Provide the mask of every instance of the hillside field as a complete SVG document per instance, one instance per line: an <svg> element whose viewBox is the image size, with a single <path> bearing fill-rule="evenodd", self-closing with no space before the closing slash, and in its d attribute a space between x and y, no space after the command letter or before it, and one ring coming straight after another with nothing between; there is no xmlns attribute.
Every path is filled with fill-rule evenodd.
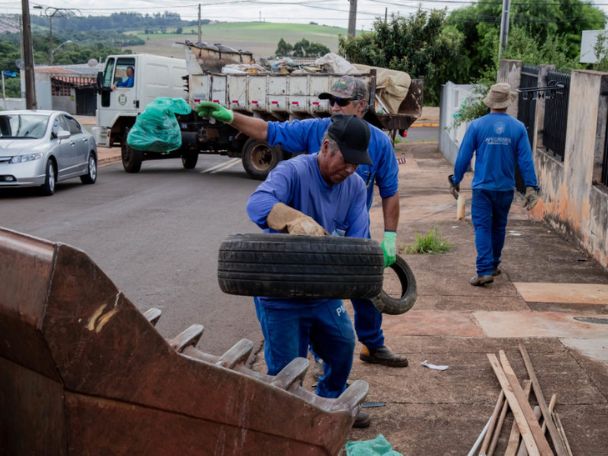
<svg viewBox="0 0 608 456"><path fill-rule="evenodd" d="M209 43L220 43L238 49L251 51L256 59L273 55L278 42L282 38L289 43L292 44L304 38L312 42L318 42L328 47L331 51L336 52L338 48L338 38L339 34L346 35L347 30L343 28L310 24L290 24L259 22L240 22L236 23L215 23L202 26L202 40ZM126 33L134 34L146 41L146 45L138 46L128 46L134 53L148 53L166 56L182 57L182 48L175 42L182 42L186 40L197 42L197 26L184 26L182 34L166 33L145 34L143 31L133 30Z"/></svg>

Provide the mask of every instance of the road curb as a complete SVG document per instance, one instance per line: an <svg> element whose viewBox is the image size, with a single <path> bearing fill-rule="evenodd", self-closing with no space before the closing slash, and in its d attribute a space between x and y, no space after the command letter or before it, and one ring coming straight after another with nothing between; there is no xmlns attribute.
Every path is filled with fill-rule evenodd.
<svg viewBox="0 0 608 456"><path fill-rule="evenodd" d="M439 127L439 123L430 121L431 122L416 122L409 127L411 128L435 128Z"/></svg>

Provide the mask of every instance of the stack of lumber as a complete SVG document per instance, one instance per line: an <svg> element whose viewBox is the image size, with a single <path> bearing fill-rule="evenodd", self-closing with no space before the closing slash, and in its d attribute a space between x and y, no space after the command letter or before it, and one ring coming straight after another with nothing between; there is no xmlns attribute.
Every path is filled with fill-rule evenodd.
<svg viewBox="0 0 608 456"><path fill-rule="evenodd" d="M498 357L494 354L487 355L501 388L493 413L468 455L490 456L494 454L500 437L503 431L503 425L508 413L512 414L513 420L504 454L508 456L573 456L571 451L558 414L554 410L557 397L553 395L548 405L527 351L521 344L519 350L523 359L529 378L521 385L504 351L500 350ZM537 405L533 407L528 400L532 391ZM546 435L547 430L549 439Z"/></svg>

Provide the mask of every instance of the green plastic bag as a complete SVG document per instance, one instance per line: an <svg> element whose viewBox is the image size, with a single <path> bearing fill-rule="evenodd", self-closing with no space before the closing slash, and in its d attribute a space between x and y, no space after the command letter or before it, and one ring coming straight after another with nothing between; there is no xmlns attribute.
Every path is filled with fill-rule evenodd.
<svg viewBox="0 0 608 456"><path fill-rule="evenodd" d="M185 100L180 98L159 97L146 106L145 110L136 118L136 122L130 130L127 137L127 143L129 147L137 150L166 153L179 149L182 145L181 132L175 114L190 114L191 108Z"/></svg>
<svg viewBox="0 0 608 456"><path fill-rule="evenodd" d="M346 450L347 456L403 456L398 451L393 450L391 445L381 433L375 439L364 441L350 441L346 443Z"/></svg>

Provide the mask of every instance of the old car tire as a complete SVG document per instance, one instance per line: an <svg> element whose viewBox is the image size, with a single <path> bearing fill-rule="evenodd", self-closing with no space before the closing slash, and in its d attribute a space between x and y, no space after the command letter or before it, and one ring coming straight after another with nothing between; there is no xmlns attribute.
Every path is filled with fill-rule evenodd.
<svg viewBox="0 0 608 456"><path fill-rule="evenodd" d="M97 159L95 154L91 153L88 158L87 174L80 176L81 182L84 184L95 184L97 177Z"/></svg>
<svg viewBox="0 0 608 456"><path fill-rule="evenodd" d="M242 150L242 160L243 166L248 175L255 179L264 180L272 169L283 159L283 154L280 147L270 147L266 142L253 139L249 139L244 143Z"/></svg>
<svg viewBox="0 0 608 456"><path fill-rule="evenodd" d="M287 298L369 298L379 295L382 289L383 273L383 252L375 240L329 236L319 237L282 234L237 234L228 237L220 246L218 268L218 279L220 287L225 293L249 296L261 296Z"/></svg>
<svg viewBox="0 0 608 456"><path fill-rule="evenodd" d="M198 152L188 152L183 154L182 154L181 158L184 169L194 169L196 166L198 159L199 155Z"/></svg>
<svg viewBox="0 0 608 456"><path fill-rule="evenodd" d="M417 289L416 280L413 272L405 260L398 255L394 264L390 266L395 272L400 282L402 291L400 298L393 298L383 291L377 296L371 299L374 305L380 312L391 315L400 315L410 310L416 302L417 296Z"/></svg>
<svg viewBox="0 0 608 456"><path fill-rule="evenodd" d="M121 145L121 155L123 167L127 173L137 173L140 171L143 160L143 152L132 148L128 146L127 142L127 138L129 129L126 127Z"/></svg>
<svg viewBox="0 0 608 456"><path fill-rule="evenodd" d="M46 174L44 183L41 187L41 193L46 196L52 196L55 192L57 177L57 172L53 160L49 159L46 166Z"/></svg>

